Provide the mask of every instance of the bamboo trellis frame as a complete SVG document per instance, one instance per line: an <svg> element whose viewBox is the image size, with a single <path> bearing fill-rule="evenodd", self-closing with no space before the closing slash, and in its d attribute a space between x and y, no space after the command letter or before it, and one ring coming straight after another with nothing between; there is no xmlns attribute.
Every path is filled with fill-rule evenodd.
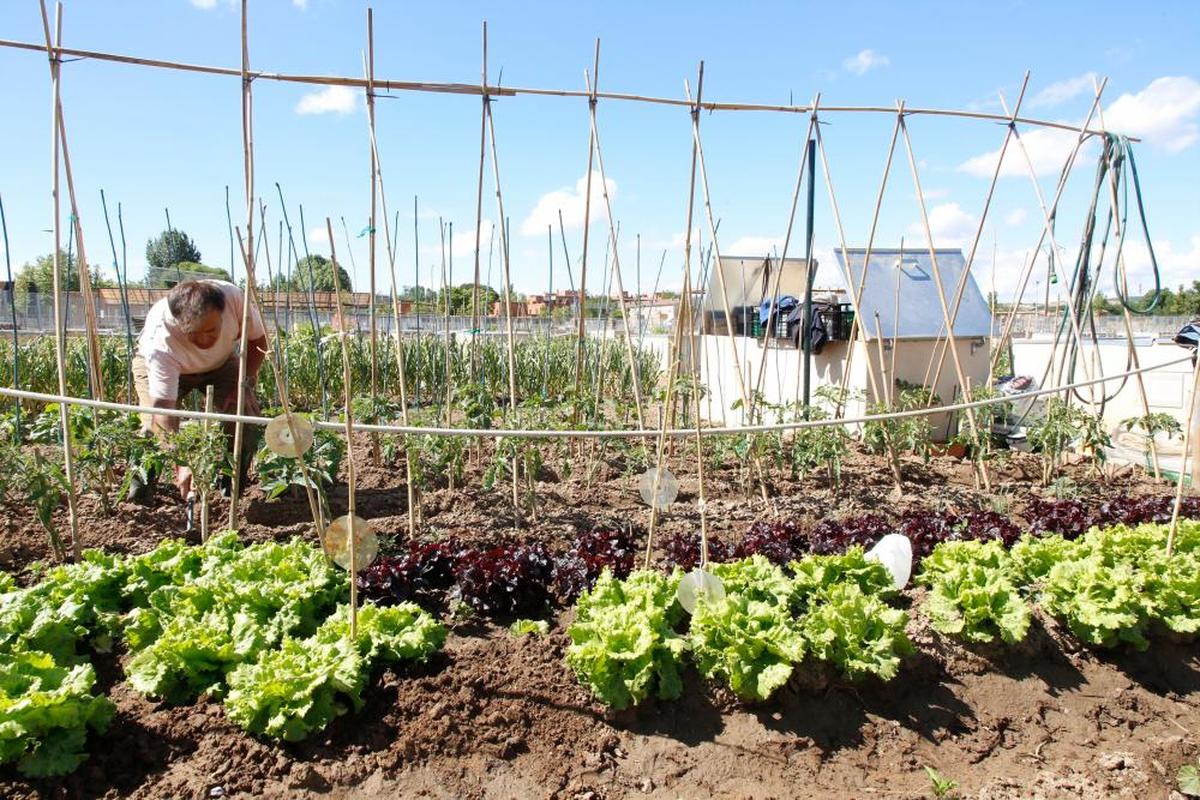
<svg viewBox="0 0 1200 800"><path fill-rule="evenodd" d="M585 90L501 86L486 84L414 81L376 78L373 83L375 91L406 91L464 95L518 97L522 95L548 97L591 98L593 94ZM215 75L243 77L241 69L197 64L81 49L54 48L60 55L134 65ZM324 86L342 86L361 89L367 88L366 78L353 77L292 74L257 70L248 73L249 79ZM705 101L698 104L701 111L733 111L808 114L814 110L808 105ZM927 107L908 107L907 114L966 118L1009 123L1009 115L976 111ZM595 99L615 100L671 106L689 109L695 104L684 98L663 97L621 92L596 92ZM895 114L895 106L854 105L830 106L821 105L822 113L870 113ZM1076 132L1078 127L1065 123L1029 117L1017 117L1018 123ZM46 52L46 45L0 38L0 47ZM1087 134L1103 135L1105 131L1088 128ZM1130 141L1139 142L1138 138L1130 137Z"/></svg>
<svg viewBox="0 0 1200 800"><path fill-rule="evenodd" d="M487 73L487 30L484 23L482 81L478 85L378 79L374 70L373 12L368 8L368 52L364 77L302 75L250 70L247 27L247 1L241 2L241 69L169 61L103 52L61 47L61 2L56 22L59 34L52 43L44 1L41 3L46 38L44 45L0 39L0 47L46 52L51 64L54 104L55 266L56 319L58 314L58 168L60 151L66 168L72 210L72 229L79 242L80 281L87 302L87 319L92 370L90 370L96 397L103 401L94 307L88 298L90 287L66 141L59 83L63 56L240 78L242 83L243 168L246 194L246 236L244 241L244 266L248 277L248 285L252 285L255 260L254 231L255 196L254 195L253 97L251 83L256 79L309 85L357 87L366 91L371 147L371 214L367 234L369 235L370 291L373 298L376 284L376 202L383 197L382 177L374 131L375 100L388 95L378 92L404 91L474 95L482 99L479 181L476 204L474 282L472 291L471 376L475 374L475 338L479 328L480 236L482 226L482 190L485 154L490 139L492 170L496 186L497 208L501 226L502 267L504 272L504 311L507 324L509 405L515 415L516 397L508 231L501 192L496 134L490 99L500 97L534 96L536 97L584 98L589 101L590 130L589 130L588 170L586 176L583 258L582 259L579 292L579 346L577 351L575 385L578 387L582 376L583 341L586 315L586 280L593 156L599 161L599 173L603 185L605 178L595 113L599 98L687 108L693 122L692 189L688 204L688 235L684 237L684 304L688 309L687 319L690 325L695 315L691 312L691 231L692 230L692 207L698 161L712 243L719 260L721 252L717 246L717 227L713 217L707 177L697 121L700 111L716 111L782 112L783 113L809 114L809 139L815 130L815 145L820 152L843 253L846 252L845 238L818 124L818 113L883 113L897 115L888 162L879 191L867 251L868 260L874 239L883 196L898 134L903 134L921 209L942 310L945 341L939 335L937 344L942 346L930 366L936 363L932 386L936 386L947 348L950 350L965 403L958 405L967 412L968 423L974 427L973 409L981 404L971 402L970 387L959 363L952 330L989 208L1001 165L1011 139L1016 139L1032 179L1044 220L1042 238L1048 234L1052 245L1058 251L1051 223L1073 162L1081 146L1089 137L1106 135L1102 113L1100 118L1100 130L1088 127L1097 108L1104 85L1096 86L1096 98L1085 122L1080 126L1020 116L1020 107L1029 76L1027 72L1015 106L1010 112L1005 103L1003 115L975 111L907 107L899 102L896 106L821 106L819 93L809 105L705 101L700 98L701 83L697 83L697 96L693 99L686 89L683 99L620 92L601 92L598 88L599 40L596 43L593 72L585 73L585 88L582 90L490 86ZM920 185L919 175L905 123L906 117L922 115L1003 122L1008 128L965 268L952 295L947 296L942 286ZM1048 208L1038 184L1030 158L1015 126L1018 124L1050 128L1079 134L1074 150L1071 153L1053 201ZM625 346L630 350L630 368L636 370L632 356L632 339L629 328L618 255L617 255L617 228L612 217L611 203L605 186L603 197L609 218L609 232L614 253L614 268L625 327ZM69 441L66 406L63 411L64 439L64 459L71 492L68 494L73 547L79 548L74 513L74 481L71 468L71 447ZM250 418L245 415L244 393L239 390L235 413L227 416L235 422L234 464L240 463L244 424ZM375 302L370 305L371 394L374 399L378 392L377 338ZM239 386L246 381L249 299L244 303L239 362ZM734 341L731 328L729 334L740 391L752 417L754 396L748 391L739 365L737 343ZM667 405L670 406L670 391L682 346L682 331L677 331L668 368ZM650 432L642 415L640 384L636 371L633 376L638 435L646 436ZM397 331L402 402L405 409L403 426L390 426L390 429L434 431L435 429L410 429L407 423L402 348ZM1074 299L1068 294L1066 299L1074 340L1081 351L1083 336L1076 318ZM235 470L229 527L236 527L241 473ZM59 395L66 397L65 372L62 351L62 330L56 332L59 347ZM846 261L847 280L856 311L864 288L855 286L850 261ZM664 414L659 432L658 466L663 464L663 443L668 434L668 414ZM390 231L388 237L393 286L393 312L398 324L399 308L396 298L393 252ZM696 428L698 454L702 459L703 445L699 426L699 397L695 390L693 400L696 402ZM1086 379L1073 386L1093 386L1108 379L1095 380L1086 359L1083 364ZM1147 403L1141 379L1142 370L1135 362L1135 369L1124 375L1136 375L1143 406ZM737 430L780 429L804 427L802 424L793 426L744 426ZM520 520L516 486L517 466L513 465L514 512ZM722 273L720 271L722 297L728 319L731 316ZM879 395L879 380L872 365L867 368L876 394ZM1021 283L1022 295L1036 256L1031 259ZM850 345L859 331L861 315L856 313ZM1011 330L1011 315L1001 336L1001 345ZM359 426L360 430L389 429L389 426ZM691 338L691 360L695 359L695 331ZM572 431L572 435L600 434L597 431ZM849 355L854 351L848 350L844 376L849 377ZM793 198L793 212L788 224L788 240L791 230L796 198ZM797 191L804 175L804 163L797 178ZM333 248L332 228L328 218L326 227ZM757 381L761 383L766 369L758 370ZM259 208L265 233L265 208ZM383 209L385 230L387 229L386 200ZM651 511L651 534L654 528L655 510ZM410 530L412 529L412 498L410 493ZM947 411L947 407L931 410L929 414ZM703 497L702 463L697 466L701 473L701 491ZM981 465L983 480L987 484L987 472ZM336 263L334 264L334 279L338 279ZM1133 348L1132 336L1129 332L1129 346ZM447 284L447 303L451 295ZM1053 368L1053 353L1048 370ZM762 465L757 465L762 480ZM1064 391L1064 385L1053 391ZM349 429L349 407L346 411ZM705 429L714 434L718 429ZM1128 313L1126 312L1126 325L1128 330ZM513 435L512 430L501 435ZM291 244L291 252L295 251L294 243ZM776 280L776 292L778 291L778 276Z"/></svg>

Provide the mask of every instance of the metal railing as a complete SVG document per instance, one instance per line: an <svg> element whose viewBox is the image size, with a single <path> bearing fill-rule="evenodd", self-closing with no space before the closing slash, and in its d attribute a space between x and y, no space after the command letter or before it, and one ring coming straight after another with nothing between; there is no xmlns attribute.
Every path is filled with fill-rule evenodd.
<svg viewBox="0 0 1200 800"><path fill-rule="evenodd" d="M0 294L0 332L12 331L15 305L16 328L20 336L53 334L53 301L48 293L37 293L15 298L7 291ZM108 335L124 335L128 329L135 337L141 332L150 304L130 302L128 318L120 302L94 299L97 324L100 333ZM456 337L469 336L474 328L471 315L451 315L448 325L445 314L424 311L420 313L401 313L398 325L401 333L443 336L448 328ZM578 330L577 321L569 317L513 317L513 332L520 337L575 334ZM281 304L277 309L268 304L263 308L264 322L273 330L277 319L279 329L292 330L311 325L312 314L307 307L293 304L290 309ZM81 292L66 292L61 297L66 331L71 334L81 333L86 329L84 304ZM586 319L585 330L593 336L616 330L623 330L620 317L609 316ZM360 306L345 309L348 325L360 335L367 335L370 323L369 308ZM507 335L507 325L504 316L487 315L480 318L478 334L486 336ZM377 308L376 322L380 336L392 335L396 324L389 308ZM659 324L633 317L630 322L631 331L637 336L642 330L652 334ZM336 314L331 308L315 312L318 324L323 327L333 327Z"/></svg>
<svg viewBox="0 0 1200 800"><path fill-rule="evenodd" d="M1131 326L1134 334L1138 336L1173 336L1193 318L1185 315L1153 315L1149 316L1131 315ZM1015 317L1012 330L1014 337L1021 338L1038 335L1054 335L1061 323L1061 315L1022 314ZM1094 319L1097 336L1101 338L1124 338L1126 334L1124 319L1121 315L1111 314L1109 315L1096 315ZM1084 333L1090 337L1090 325L1081 327ZM999 313L996 320L1000 320Z"/></svg>

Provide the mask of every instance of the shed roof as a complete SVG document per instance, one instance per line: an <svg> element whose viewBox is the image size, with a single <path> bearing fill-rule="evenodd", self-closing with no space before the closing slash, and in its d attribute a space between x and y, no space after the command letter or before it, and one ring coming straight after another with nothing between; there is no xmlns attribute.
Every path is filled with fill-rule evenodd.
<svg viewBox="0 0 1200 800"><path fill-rule="evenodd" d="M720 280L723 274L730 310L743 306L757 306L764 300L774 294L780 297L790 295L799 298L804 296L808 271L805 258L788 258L783 260L782 273L779 272L779 259L760 256L749 257L723 256L710 276L702 311L724 311L724 302Z"/></svg>
<svg viewBox="0 0 1200 800"><path fill-rule="evenodd" d="M847 248L853 288L862 286L862 299L859 305L860 323L867 339L877 336L875 314L879 317L878 330L884 338L913 339L935 338L944 334L944 319L934 274L934 256L948 308L952 311L954 294L966 271L965 259L960 249L936 249L932 257L929 250L873 249L864 269L865 248ZM991 335L991 314L974 278L968 272L959 310L954 322L954 334L958 337L986 337ZM846 275L846 259L841 250L835 250L842 273ZM898 323L896 317L897 306L900 310Z"/></svg>

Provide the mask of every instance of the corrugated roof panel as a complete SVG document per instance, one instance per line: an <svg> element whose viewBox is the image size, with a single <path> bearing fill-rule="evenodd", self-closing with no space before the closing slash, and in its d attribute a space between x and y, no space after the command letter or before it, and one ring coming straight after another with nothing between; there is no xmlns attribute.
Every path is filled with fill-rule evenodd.
<svg viewBox="0 0 1200 800"><path fill-rule="evenodd" d="M917 339L937 337L944 334L944 319L933 270L933 260L928 250L873 249L864 273L865 248L847 248L854 286L862 285L862 299L859 305L860 321L869 339L876 336L875 313L879 316L879 330L884 338ZM954 323L954 332L957 337L985 337L991 335L991 314L973 276L968 275L959 310ZM959 249L937 249L934 254L948 309L953 310L953 297L966 269L965 257ZM838 248L835 253L844 276L846 264L842 251ZM899 309L898 326L896 318L897 304Z"/></svg>

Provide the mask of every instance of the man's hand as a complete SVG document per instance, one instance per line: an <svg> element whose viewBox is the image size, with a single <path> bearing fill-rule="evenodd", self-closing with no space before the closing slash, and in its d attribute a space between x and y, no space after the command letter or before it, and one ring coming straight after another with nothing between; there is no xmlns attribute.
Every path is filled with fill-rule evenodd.
<svg viewBox="0 0 1200 800"><path fill-rule="evenodd" d="M256 396L254 392L250 390L243 390L244 399L243 414L249 416L255 416L259 414L261 410ZM238 390L236 386L223 401L220 409L222 413L233 414L237 412Z"/></svg>
<svg viewBox="0 0 1200 800"><path fill-rule="evenodd" d="M168 435L177 431L179 426L179 418L174 416L164 415L154 415L152 418L151 429L159 436L160 440L165 440ZM172 409L176 408L177 404L176 400L169 400L154 398L152 404L155 408Z"/></svg>
<svg viewBox="0 0 1200 800"><path fill-rule="evenodd" d="M183 466L178 466L175 470L175 476L174 483L180 493L181 498L186 499L192 488L193 475L191 469Z"/></svg>

